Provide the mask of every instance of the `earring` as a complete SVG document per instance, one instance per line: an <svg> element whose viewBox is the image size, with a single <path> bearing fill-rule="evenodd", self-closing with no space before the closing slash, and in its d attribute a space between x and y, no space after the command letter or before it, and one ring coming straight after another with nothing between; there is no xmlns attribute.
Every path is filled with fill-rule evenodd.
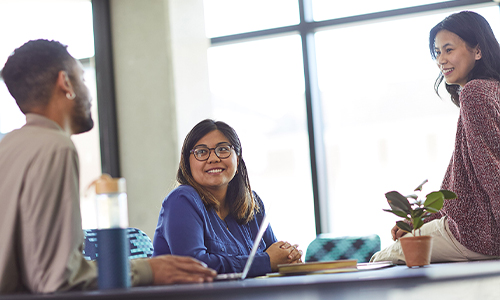
<svg viewBox="0 0 500 300"><path fill-rule="evenodd" d="M67 99L71 100L75 99L76 95L75 93L67 92L66 95Z"/></svg>

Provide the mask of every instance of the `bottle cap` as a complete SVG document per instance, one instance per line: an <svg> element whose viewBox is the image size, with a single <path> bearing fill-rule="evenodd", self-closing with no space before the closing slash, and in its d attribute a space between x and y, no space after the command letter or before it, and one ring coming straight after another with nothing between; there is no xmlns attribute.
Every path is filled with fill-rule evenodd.
<svg viewBox="0 0 500 300"><path fill-rule="evenodd" d="M125 193L126 191L126 182L125 178L112 178L111 176L107 174L103 174L100 178L95 181L96 190L96 194L119 193Z"/></svg>

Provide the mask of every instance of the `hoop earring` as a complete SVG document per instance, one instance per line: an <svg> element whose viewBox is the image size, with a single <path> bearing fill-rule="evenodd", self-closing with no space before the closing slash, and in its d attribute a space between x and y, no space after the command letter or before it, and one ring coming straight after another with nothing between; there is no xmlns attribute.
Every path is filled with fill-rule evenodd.
<svg viewBox="0 0 500 300"><path fill-rule="evenodd" d="M67 99L71 100L75 99L76 95L75 93L67 92L66 95Z"/></svg>

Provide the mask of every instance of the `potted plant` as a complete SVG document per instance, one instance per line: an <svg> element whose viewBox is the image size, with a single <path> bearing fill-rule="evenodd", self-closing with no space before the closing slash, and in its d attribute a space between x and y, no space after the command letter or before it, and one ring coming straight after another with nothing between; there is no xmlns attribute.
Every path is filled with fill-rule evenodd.
<svg viewBox="0 0 500 300"><path fill-rule="evenodd" d="M439 211L443 206L445 200L457 198L456 194L448 190L434 191L426 195L424 199L420 199L416 194L405 196L396 191L392 191L385 194L391 209L384 209L384 211L390 212L398 216L403 218L403 220L396 222L396 226L402 230L413 235L400 238L402 248L406 263L408 267L418 266L422 266L430 264L430 258L432 242L431 236L422 236L420 230L426 218ZM424 184L429 181L425 179L414 191L420 193ZM410 198L413 202L410 204Z"/></svg>

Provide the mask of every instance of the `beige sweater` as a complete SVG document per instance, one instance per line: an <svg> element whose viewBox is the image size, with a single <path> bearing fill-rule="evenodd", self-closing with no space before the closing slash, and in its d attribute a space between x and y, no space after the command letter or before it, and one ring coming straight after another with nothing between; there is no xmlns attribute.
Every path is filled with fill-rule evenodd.
<svg viewBox="0 0 500 300"><path fill-rule="evenodd" d="M0 294L23 292L43 293L79 289L92 289L97 287L97 267L95 262L85 260L82 254L83 232L81 226L81 219L79 197L79 170L78 155L74 145L70 138L55 122L36 114L27 114L27 124L20 129L7 134L0 142ZM147 260L134 260L131 265L132 285L150 284L152 280L152 272Z"/></svg>

